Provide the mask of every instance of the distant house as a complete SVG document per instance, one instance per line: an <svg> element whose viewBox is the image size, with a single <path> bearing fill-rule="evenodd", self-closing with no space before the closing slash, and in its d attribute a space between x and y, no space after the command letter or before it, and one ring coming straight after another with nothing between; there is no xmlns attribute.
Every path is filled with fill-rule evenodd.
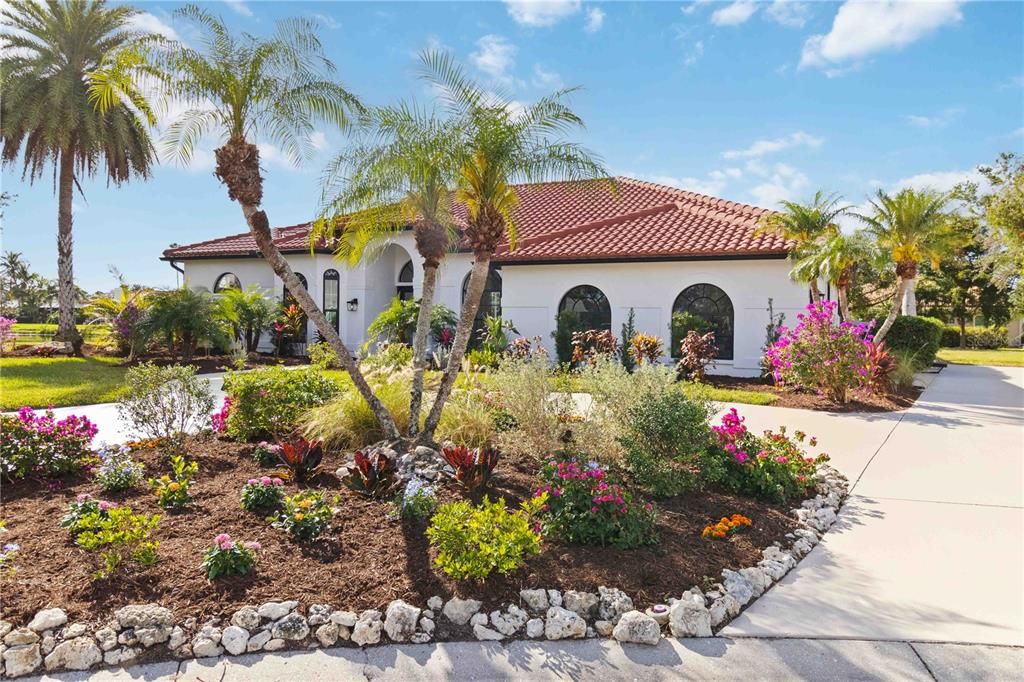
<svg viewBox="0 0 1024 682"><path fill-rule="evenodd" d="M617 192L583 191L567 182L517 185L517 249L500 248L496 256L480 311L511 320L522 337L540 336L550 350L557 312L568 309L578 311L588 327L619 332L631 309L635 310L637 330L669 338L669 322L674 311L688 311L706 319L716 327L719 352L718 373L757 375L768 317L768 301L790 321L808 303L807 287L790 281L787 244L772 235L754 235L759 220L768 210L628 178L618 178ZM397 234L373 261L350 268L338 263L324 243L310 252L308 224L273 229L274 240L351 349L364 342L368 324L396 297L418 297L422 262L415 251L411 232ZM261 257L249 232L167 249L162 259L181 266L188 285L216 292L226 287L256 284L280 300L287 296L280 281ZM473 255L461 247L446 258L440 271L437 301L457 311L461 306ZM465 225L465 208L456 206L456 221ZM308 339L316 337L311 324Z"/></svg>

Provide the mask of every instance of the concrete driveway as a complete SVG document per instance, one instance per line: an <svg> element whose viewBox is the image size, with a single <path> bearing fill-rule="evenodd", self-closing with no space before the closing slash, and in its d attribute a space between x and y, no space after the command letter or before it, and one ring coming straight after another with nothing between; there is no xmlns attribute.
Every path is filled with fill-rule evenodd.
<svg viewBox="0 0 1024 682"><path fill-rule="evenodd" d="M826 538L779 584L731 623L721 634L732 637L768 636L1024 645L1024 369L950 365L939 375L914 407L901 414L850 417L805 413L787 421L791 426L801 422L809 433L817 433L826 449L835 451L834 463L853 483L851 496ZM764 420L764 413L750 411L750 423Z"/></svg>

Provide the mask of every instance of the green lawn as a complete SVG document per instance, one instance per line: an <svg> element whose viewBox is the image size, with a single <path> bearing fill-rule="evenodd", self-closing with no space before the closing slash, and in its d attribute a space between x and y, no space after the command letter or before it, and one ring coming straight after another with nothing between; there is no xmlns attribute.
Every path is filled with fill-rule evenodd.
<svg viewBox="0 0 1024 682"><path fill-rule="evenodd" d="M719 387L703 384L695 384L691 382L685 382L681 385L684 393L690 395L699 392L708 398L716 402L725 402L760 405L774 405L778 400L777 396L766 392L746 390L737 388Z"/></svg>
<svg viewBox="0 0 1024 682"><path fill-rule="evenodd" d="M114 401L126 371L125 367L120 366L121 359L102 357L74 358L41 358L1 357L0 362L0 409L5 411L16 410L25 405L35 408L41 408L51 405L58 407L108 402Z"/></svg>
<svg viewBox="0 0 1024 682"><path fill-rule="evenodd" d="M1009 348L993 349L971 349L943 348L938 351L938 359L953 364L1004 366L1020 367L1024 366L1024 349Z"/></svg>

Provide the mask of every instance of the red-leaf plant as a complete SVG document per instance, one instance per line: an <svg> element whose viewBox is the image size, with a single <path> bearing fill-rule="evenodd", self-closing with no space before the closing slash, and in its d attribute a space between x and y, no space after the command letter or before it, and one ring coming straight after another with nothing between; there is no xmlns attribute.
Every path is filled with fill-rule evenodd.
<svg viewBox="0 0 1024 682"><path fill-rule="evenodd" d="M473 491L486 486L498 461L499 454L496 449L487 446L482 448L471 449L464 447L448 447L442 448L441 453L446 462L452 467L453 473L449 475L468 491Z"/></svg>
<svg viewBox="0 0 1024 682"><path fill-rule="evenodd" d="M300 438L292 442L282 442L279 457L281 461L289 471L292 479L298 482L303 482L308 478L316 473L321 463L323 456L322 445L320 441L309 442L304 439Z"/></svg>
<svg viewBox="0 0 1024 682"><path fill-rule="evenodd" d="M341 480L345 486L359 494L373 498L381 498L391 492L397 483L396 475L397 471L394 462L380 450L373 450L368 454L358 450L354 455L354 467L350 468L349 473Z"/></svg>

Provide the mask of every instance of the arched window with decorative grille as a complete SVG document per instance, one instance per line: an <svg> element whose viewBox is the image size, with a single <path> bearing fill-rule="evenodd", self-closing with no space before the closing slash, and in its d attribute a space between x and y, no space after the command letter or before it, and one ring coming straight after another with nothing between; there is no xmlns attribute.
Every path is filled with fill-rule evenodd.
<svg viewBox="0 0 1024 682"><path fill-rule="evenodd" d="M718 348L718 358L724 360L732 360L734 356L734 331L735 317L733 305L729 297L720 287L707 283L701 283L687 287L676 298L672 308L673 313L685 312L698 316L710 324L715 336L715 343Z"/></svg>
<svg viewBox="0 0 1024 682"><path fill-rule="evenodd" d="M600 289L591 285L578 285L569 290L562 298L559 304L558 313L569 311L575 312L579 317L584 329L599 331L611 330L611 311L608 299Z"/></svg>

